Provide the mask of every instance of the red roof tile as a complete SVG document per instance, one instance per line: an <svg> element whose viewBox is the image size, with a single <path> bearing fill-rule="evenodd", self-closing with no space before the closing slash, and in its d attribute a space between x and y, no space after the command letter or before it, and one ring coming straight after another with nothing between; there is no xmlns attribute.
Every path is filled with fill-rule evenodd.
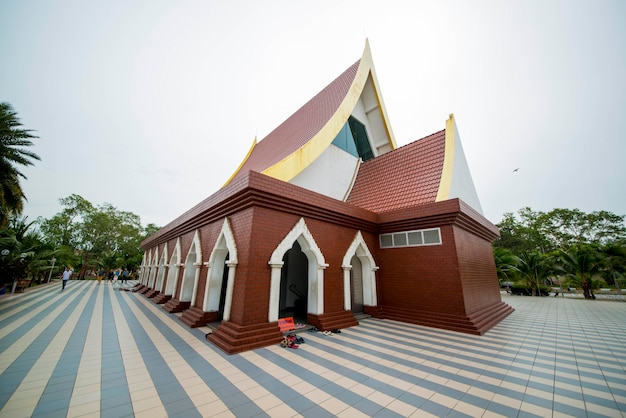
<svg viewBox="0 0 626 418"><path fill-rule="evenodd" d="M375 212L385 212L435 202L442 174L445 150L445 129L363 163L360 168L353 188L347 202Z"/></svg>
<svg viewBox="0 0 626 418"><path fill-rule="evenodd" d="M261 172L288 156L304 145L322 129L339 107L346 96L355 77L361 60L351 66L313 98L275 129L256 145L251 154L234 178L242 176L249 171Z"/></svg>

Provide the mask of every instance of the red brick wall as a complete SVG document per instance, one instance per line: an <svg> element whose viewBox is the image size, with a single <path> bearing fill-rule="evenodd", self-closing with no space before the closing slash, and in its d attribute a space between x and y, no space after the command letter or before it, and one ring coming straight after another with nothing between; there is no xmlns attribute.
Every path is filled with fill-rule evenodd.
<svg viewBox="0 0 626 418"><path fill-rule="evenodd" d="M453 230L451 226L443 226L441 230L442 245L395 248L380 250L381 257L378 261L380 268L377 274L378 290L378 305L392 306L423 311L463 315L464 311L462 287L459 272L459 268L455 253L456 248Z"/></svg>
<svg viewBox="0 0 626 418"><path fill-rule="evenodd" d="M454 232L463 288L463 292L465 296L465 306L467 314L471 314L481 309L501 301L495 265L491 243L483 239L460 228L455 227Z"/></svg>

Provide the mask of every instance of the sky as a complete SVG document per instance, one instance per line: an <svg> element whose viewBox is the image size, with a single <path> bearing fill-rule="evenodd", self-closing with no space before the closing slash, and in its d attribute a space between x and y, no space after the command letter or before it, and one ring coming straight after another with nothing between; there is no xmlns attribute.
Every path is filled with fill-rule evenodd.
<svg viewBox="0 0 626 418"><path fill-rule="evenodd" d="M368 38L380 87L397 145L404 145L445 128L445 120L453 113L485 217L495 224L506 214L527 207L540 212L564 207L589 212L603 210L626 216L626 2L621 0L425 1L336 0L306 1L116 0L0 0L0 102L10 102L25 128L36 130L33 150L42 159L24 170L22 186L28 200L23 213L31 219L52 217L63 209L58 200L76 193L98 207L105 203L140 216L142 224L165 225L220 189L240 164L255 139L262 139L358 59Z"/></svg>

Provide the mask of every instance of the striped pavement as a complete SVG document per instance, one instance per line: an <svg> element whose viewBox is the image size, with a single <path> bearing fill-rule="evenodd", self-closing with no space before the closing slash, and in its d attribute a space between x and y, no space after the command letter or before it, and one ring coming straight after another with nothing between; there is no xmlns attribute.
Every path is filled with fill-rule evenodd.
<svg viewBox="0 0 626 418"><path fill-rule="evenodd" d="M474 336L386 320L362 319L360 325L329 336L318 333L300 333L306 342L297 349L274 346L230 356L205 341L206 328L191 329L141 294L114 290L114 285L92 281L71 281L63 292L58 282L17 295L4 295L0 300L0 417L263 417L332 417L410 417L626 417L626 302L502 296L516 311L483 336Z"/></svg>

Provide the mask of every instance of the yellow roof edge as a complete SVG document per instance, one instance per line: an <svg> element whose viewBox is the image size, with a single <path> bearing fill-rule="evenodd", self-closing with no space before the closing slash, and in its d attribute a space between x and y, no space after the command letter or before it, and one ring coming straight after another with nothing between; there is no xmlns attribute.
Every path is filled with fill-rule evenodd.
<svg viewBox="0 0 626 418"><path fill-rule="evenodd" d="M454 163L455 139L455 124L454 115L451 113L446 121L444 153L444 159L441 177L437 195L435 201L437 202L449 199L450 192L452 181Z"/></svg>
<svg viewBox="0 0 626 418"><path fill-rule="evenodd" d="M249 158L257 144L257 140L256 136L255 136L252 144L246 155L243 160L235 171L225 183L222 187L222 188L228 185L234 178L239 172L243 166Z"/></svg>
<svg viewBox="0 0 626 418"><path fill-rule="evenodd" d="M383 122L392 151L397 148L397 144L391 126L385 105L382 96L380 93L380 89L373 61L373 58L369 44L369 39L366 37L366 43L363 54L362 61L367 59L369 66L371 75L378 104Z"/></svg>
<svg viewBox="0 0 626 418"><path fill-rule="evenodd" d="M369 75L371 74L378 103L392 150L397 147L387 116L386 110L378 87L378 83L373 66L373 62L368 39L365 47L357 72L346 96L335 113L318 133L299 149L278 162L262 171L262 173L274 178L287 182L294 178L320 156L332 142L337 134L347 121L362 93Z"/></svg>

